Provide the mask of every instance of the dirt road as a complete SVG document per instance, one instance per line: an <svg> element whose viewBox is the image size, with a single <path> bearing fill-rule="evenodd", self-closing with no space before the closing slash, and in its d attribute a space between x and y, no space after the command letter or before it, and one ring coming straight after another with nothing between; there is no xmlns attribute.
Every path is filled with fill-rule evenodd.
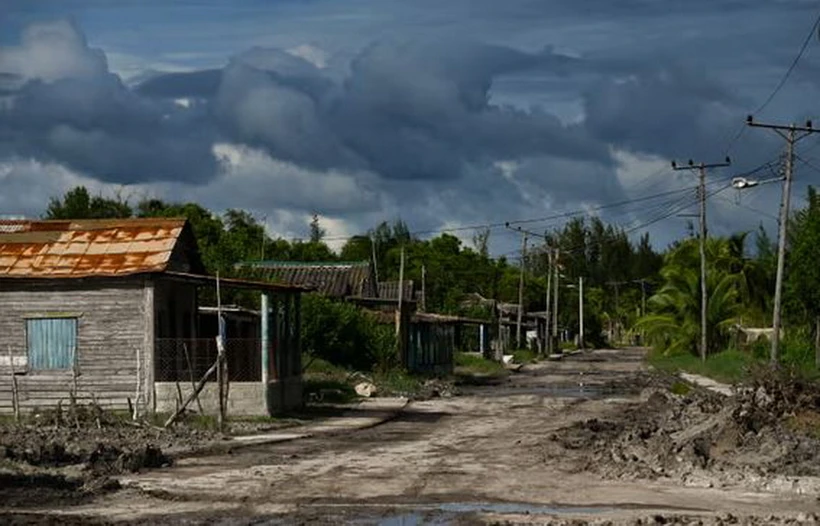
<svg viewBox="0 0 820 526"><path fill-rule="evenodd" d="M787 523L800 520L810 524L819 508L816 494L751 491L746 487L693 487L672 479L608 480L596 472L568 469L568 455L585 456L585 451L566 451L549 446L553 434L576 423L617 416L648 397L640 350L598 351L565 359L528 366L503 385L468 388L459 396L411 403L401 417L377 427L348 434L244 449L233 454L181 460L175 467L149 472L123 480L126 489L62 511L61 524L69 523L72 516L82 520L151 522L165 524L236 524L345 523L399 525L427 524L542 523L553 524L642 524L666 521L683 524Z"/></svg>

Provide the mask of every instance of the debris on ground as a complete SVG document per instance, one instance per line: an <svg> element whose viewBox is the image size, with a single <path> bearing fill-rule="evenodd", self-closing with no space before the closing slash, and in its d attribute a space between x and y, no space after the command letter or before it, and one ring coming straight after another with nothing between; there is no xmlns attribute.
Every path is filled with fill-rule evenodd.
<svg viewBox="0 0 820 526"><path fill-rule="evenodd" d="M560 430L545 441L544 454L549 462L560 457L568 469L573 472L590 471L614 479L647 479L670 478L688 485L708 487L743 485L749 489L815 491L820 488L820 428L820 387L784 374L763 374L735 396L726 397L701 389L684 390L658 386L672 381L663 378L643 390L642 401L614 417L605 419L592 418Z"/></svg>
<svg viewBox="0 0 820 526"><path fill-rule="evenodd" d="M358 396L368 398L376 394L377 390L376 386L371 382L366 382L357 383L354 387L355 392Z"/></svg>

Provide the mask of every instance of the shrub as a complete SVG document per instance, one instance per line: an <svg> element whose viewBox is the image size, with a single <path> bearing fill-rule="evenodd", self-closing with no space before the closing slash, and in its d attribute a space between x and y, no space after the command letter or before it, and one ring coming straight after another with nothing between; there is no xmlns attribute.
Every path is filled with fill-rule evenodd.
<svg viewBox="0 0 820 526"><path fill-rule="evenodd" d="M380 324L370 315L349 304L330 300L322 296L312 294L304 296L302 304L302 337L305 351L334 365L362 370L380 369L394 365L397 361L395 339L391 326Z"/></svg>

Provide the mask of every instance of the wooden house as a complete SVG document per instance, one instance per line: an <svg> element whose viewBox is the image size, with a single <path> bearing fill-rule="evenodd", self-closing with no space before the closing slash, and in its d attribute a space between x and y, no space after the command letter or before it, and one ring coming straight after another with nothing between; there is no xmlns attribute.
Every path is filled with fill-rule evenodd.
<svg viewBox="0 0 820 526"><path fill-rule="evenodd" d="M84 220L0 220L0 412L12 411L12 374L17 378L20 408L27 409L65 403L72 397L84 402L93 400L103 406L123 409L133 404L146 411L171 411L216 359L216 340L199 327L199 290L216 287L216 279L205 274L190 226L184 219L150 219ZM260 336L254 342L236 345L229 335L226 344L230 384L228 414L268 414L302 404L299 323L299 300L303 287L221 278L220 286L261 292ZM213 410L218 404L214 382L208 383L202 394L203 411ZM247 364L245 370L230 366L238 363Z"/></svg>

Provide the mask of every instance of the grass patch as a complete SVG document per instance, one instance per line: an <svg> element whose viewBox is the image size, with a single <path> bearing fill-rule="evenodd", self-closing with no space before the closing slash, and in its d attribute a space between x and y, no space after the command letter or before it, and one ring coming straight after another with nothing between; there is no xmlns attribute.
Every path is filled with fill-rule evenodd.
<svg viewBox="0 0 820 526"><path fill-rule="evenodd" d="M685 396L691 391L692 387L689 383L680 381L676 381L670 388L670 392L676 395Z"/></svg>
<svg viewBox="0 0 820 526"><path fill-rule="evenodd" d="M705 364L699 357L689 354L665 355L661 352L651 351L647 358L648 363L660 370L671 373L686 372L709 377L721 382L730 383L737 383L747 378L751 367L759 362L752 354L735 350L728 350L707 357Z"/></svg>
<svg viewBox="0 0 820 526"><path fill-rule="evenodd" d="M417 376L410 374L404 370L399 368L376 373L372 377L373 382L376 386L378 395L383 396L411 396L421 391L423 383L423 379Z"/></svg>
<svg viewBox="0 0 820 526"><path fill-rule="evenodd" d="M820 414L814 411L801 411L796 414L787 418L786 423L787 427L793 431L799 432L812 437L816 439L820 439Z"/></svg>
<svg viewBox="0 0 820 526"><path fill-rule="evenodd" d="M455 375L461 383L474 383L475 381L487 379L496 380L504 378L510 374L502 364L485 358L480 355L467 353L456 353L454 358L455 368Z"/></svg>
<svg viewBox="0 0 820 526"><path fill-rule="evenodd" d="M513 351L513 358L514 362L522 364L534 363L538 361L538 357L537 353L531 350L527 349L521 349L519 350Z"/></svg>
<svg viewBox="0 0 820 526"><path fill-rule="evenodd" d="M205 431L218 431L218 417L215 415L186 412L178 417L175 425L182 425L188 428ZM171 416L171 413L150 413L144 416L149 423L156 426L163 427L168 418Z"/></svg>

